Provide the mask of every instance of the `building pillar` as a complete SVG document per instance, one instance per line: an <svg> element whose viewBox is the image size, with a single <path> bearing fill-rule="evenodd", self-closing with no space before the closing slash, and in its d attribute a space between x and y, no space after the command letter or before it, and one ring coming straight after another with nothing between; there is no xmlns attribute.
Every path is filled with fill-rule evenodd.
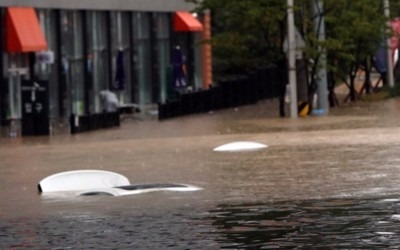
<svg viewBox="0 0 400 250"><path fill-rule="evenodd" d="M203 68L202 66L203 76L203 87L204 89L208 89L210 85L213 82L212 77L212 52L211 45L209 42L211 38L211 14L208 10L204 12L203 21L203 25L202 38L203 42L202 47L202 60Z"/></svg>

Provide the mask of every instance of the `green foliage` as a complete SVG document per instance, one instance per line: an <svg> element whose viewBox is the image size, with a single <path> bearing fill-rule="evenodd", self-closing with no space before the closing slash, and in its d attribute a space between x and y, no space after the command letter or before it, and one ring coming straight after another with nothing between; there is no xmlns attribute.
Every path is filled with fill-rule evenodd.
<svg viewBox="0 0 400 250"><path fill-rule="evenodd" d="M317 66L322 53L326 53L328 57L328 63L327 67L330 71L335 73L337 78L345 80L354 76L359 66L381 46L384 36L386 19L383 13L382 0L294 0L296 25L306 42L305 54L309 61L315 63L310 65L312 73L316 72ZM213 23L213 37L212 41L213 48L214 64L217 74L228 69L235 71L242 70L276 61L286 57L282 51L283 41L287 32L287 1L280 0L187 0L191 2L197 2L200 10L210 9L212 13ZM325 20L325 40L321 41L318 37L319 30L316 30L316 23L321 15ZM323 11L318 16L313 6L318 1L322 1L324 5ZM396 9L400 15L400 1L391 0L391 10Z"/></svg>
<svg viewBox="0 0 400 250"><path fill-rule="evenodd" d="M396 0L392 0L388 1L390 2L390 10L391 18L393 18L400 17L400 1Z"/></svg>
<svg viewBox="0 0 400 250"><path fill-rule="evenodd" d="M232 71L243 71L247 69L265 64L282 58L281 50L285 29L286 6L282 0L204 0L198 9L209 9L212 11L213 27L213 38L211 42L213 46L214 65L218 73L228 70Z"/></svg>
<svg viewBox="0 0 400 250"><path fill-rule="evenodd" d="M342 79L346 79L348 76L353 77L361 64L370 56L374 54L384 41L384 28L387 20L383 14L382 5L382 1L370 0L354 0L350 1L344 0L326 0L325 7L328 11L325 16L327 31L327 41L332 41L331 46L325 46L330 58L329 62L331 63L330 67L334 69L335 73L339 75Z"/></svg>

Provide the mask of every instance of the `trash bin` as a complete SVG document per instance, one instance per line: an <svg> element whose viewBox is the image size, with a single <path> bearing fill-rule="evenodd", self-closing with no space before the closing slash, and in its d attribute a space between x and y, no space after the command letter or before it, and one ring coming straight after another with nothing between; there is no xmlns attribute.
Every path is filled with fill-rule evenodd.
<svg viewBox="0 0 400 250"><path fill-rule="evenodd" d="M22 114L21 125L21 132L22 136L43 135L50 135L49 122L49 113L48 90L48 81L44 81L22 80L21 83Z"/></svg>

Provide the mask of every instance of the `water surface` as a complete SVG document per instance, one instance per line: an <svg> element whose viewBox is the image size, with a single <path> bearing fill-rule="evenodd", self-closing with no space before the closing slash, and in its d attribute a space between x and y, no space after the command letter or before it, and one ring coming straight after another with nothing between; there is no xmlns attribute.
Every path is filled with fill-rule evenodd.
<svg viewBox="0 0 400 250"><path fill-rule="evenodd" d="M0 138L0 249L314 249L396 249L399 245L399 199L400 133L399 121L400 99L393 99L379 103L361 103L331 110L330 116L301 118L296 120L277 118L277 103L269 101L252 106L181 118L160 122L153 118L141 120L125 120L120 128L73 135L31 138ZM41 179L54 173L79 169L99 169L117 172L126 176L133 183L180 183L201 186L204 190L193 192L159 192L123 197L98 196L65 198L46 198L37 193L37 184ZM267 144L267 149L255 152L219 153L211 151L217 146L234 141L252 141Z"/></svg>

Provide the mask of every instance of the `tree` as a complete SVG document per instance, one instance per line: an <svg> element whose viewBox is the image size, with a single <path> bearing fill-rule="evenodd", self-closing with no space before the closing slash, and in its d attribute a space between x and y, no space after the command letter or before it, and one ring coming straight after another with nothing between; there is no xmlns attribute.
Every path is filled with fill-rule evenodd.
<svg viewBox="0 0 400 250"><path fill-rule="evenodd" d="M323 0L324 8L319 15L324 15L326 26L326 39L322 41L318 40L319 29L315 29L315 23L319 16L312 11L312 5L315 0L295 0L296 25L306 42L305 54L310 70L310 85L312 85L317 66L322 53L326 53L328 60L327 68L335 77L349 86L351 99L356 101L357 95L354 88L354 81L357 71L377 50L382 44L387 20L383 14L382 1L370 0ZM207 0L200 1L196 0L187 0L193 2L197 2L200 9L210 9L213 14L213 36L212 40L215 69L219 71L228 71L220 69L230 69L235 72L239 70L270 63L285 58L282 48L282 43L286 34L286 16L287 10L286 1L280 0Z"/></svg>
<svg viewBox="0 0 400 250"><path fill-rule="evenodd" d="M213 47L214 65L216 70L220 73L240 72L250 68L268 64L282 58L282 42L285 35L285 26L286 6L282 0L242 0L238 1L226 0L203 0L199 6L199 9L210 9L212 13L213 25L213 37L211 42ZM196 0L189 0L195 3Z"/></svg>
<svg viewBox="0 0 400 250"><path fill-rule="evenodd" d="M328 43L327 48L329 59L329 68L337 77L349 87L350 91L350 99L354 102L357 98L357 93L355 89L354 83L358 70L362 67L367 67L367 62L371 61L372 57L376 52L385 42L385 30L387 19L383 14L382 1L370 0L355 0L351 1L341 0L330 0L326 2L326 7L328 11L326 14L327 34L327 39Z"/></svg>

